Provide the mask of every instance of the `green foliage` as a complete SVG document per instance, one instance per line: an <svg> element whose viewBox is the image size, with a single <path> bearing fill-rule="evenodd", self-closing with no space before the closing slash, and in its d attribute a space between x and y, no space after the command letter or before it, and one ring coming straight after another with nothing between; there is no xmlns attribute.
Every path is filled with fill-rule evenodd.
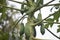
<svg viewBox="0 0 60 40"><path fill-rule="evenodd" d="M6 18L6 14L5 11L6 13L6 8L2 6L0 8L0 13L2 13L1 18L1 19L5 19ZM0 4L5 5L6 5L6 0L0 0Z"/></svg>
<svg viewBox="0 0 60 40"><path fill-rule="evenodd" d="M45 24L44 27L47 28L49 27L49 24Z"/></svg>
<svg viewBox="0 0 60 40"><path fill-rule="evenodd" d="M6 4L6 0L0 0L0 4Z"/></svg>
<svg viewBox="0 0 60 40"><path fill-rule="evenodd" d="M8 40L9 38L9 33L0 31L0 40Z"/></svg>
<svg viewBox="0 0 60 40"><path fill-rule="evenodd" d="M46 26L47 24L50 25L51 28L53 25L54 20L55 19L49 18L47 19L46 20L47 23ZM47 28L48 28L48 27L47 26Z"/></svg>
<svg viewBox="0 0 60 40"><path fill-rule="evenodd" d="M60 32L60 25L58 25L57 33Z"/></svg>
<svg viewBox="0 0 60 40"><path fill-rule="evenodd" d="M57 23L59 20L60 14L60 10L59 10L56 12L55 13L53 16L54 16L54 21L55 19Z"/></svg>
<svg viewBox="0 0 60 40"><path fill-rule="evenodd" d="M38 6L41 5L43 5L43 0L37 0L36 3Z"/></svg>

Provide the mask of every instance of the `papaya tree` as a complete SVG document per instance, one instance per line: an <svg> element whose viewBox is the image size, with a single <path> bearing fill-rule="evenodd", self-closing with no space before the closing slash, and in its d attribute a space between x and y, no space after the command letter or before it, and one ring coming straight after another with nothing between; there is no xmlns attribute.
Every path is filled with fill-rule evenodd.
<svg viewBox="0 0 60 40"><path fill-rule="evenodd" d="M49 31L47 32L49 32L54 36L59 39L60 39L60 37L59 37L52 32L47 28L51 27L52 28L54 24L58 24L57 27L58 27L57 32L58 34L60 31L60 21L59 23L60 19L59 21L60 15L60 0L58 3L54 4L49 4L51 3L55 1L56 0L52 0L45 4L44 3L43 1L45 0L24 0L21 2L13 0L0 0L0 14L1 12L0 19L0 27L1 25L0 32L0 40L46 40L44 39L40 39L36 38L36 28L34 27L39 26L40 28L40 32L43 36L45 33L45 29ZM41 10L43 7L47 7L45 6L50 7L48 6L53 6L50 11L52 12L53 10L53 8L58 9L57 11L51 14L48 15L50 16L45 17L47 18L42 19L42 15ZM16 6L12 5L9 6L9 1L20 4L19 8L20 6L20 9L14 8ZM19 19L12 18L16 15L19 14L23 16L21 17L17 18ZM37 18L36 19L34 15L35 13L36 12L39 11ZM27 18L27 24L26 22L25 26L23 22L25 18ZM52 16L53 16L53 18L49 18ZM37 29L37 31L38 31L38 30Z"/></svg>

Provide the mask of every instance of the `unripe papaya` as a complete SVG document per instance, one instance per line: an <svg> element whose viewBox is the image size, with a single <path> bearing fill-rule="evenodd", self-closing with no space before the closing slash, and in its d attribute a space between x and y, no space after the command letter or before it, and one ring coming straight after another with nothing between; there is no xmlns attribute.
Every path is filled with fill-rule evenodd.
<svg viewBox="0 0 60 40"><path fill-rule="evenodd" d="M24 34L24 24L22 22L20 25L20 36Z"/></svg>
<svg viewBox="0 0 60 40"><path fill-rule="evenodd" d="M38 15L37 21L40 22L40 24L39 22L38 26L41 26L40 29L41 34L44 35L45 31L44 25L43 22L41 22L39 21L43 21L42 20L42 16L40 12Z"/></svg>
<svg viewBox="0 0 60 40"><path fill-rule="evenodd" d="M45 32L45 30L44 25L42 24L41 23L40 31L43 36Z"/></svg>
<svg viewBox="0 0 60 40"><path fill-rule="evenodd" d="M36 37L36 30L34 26L33 28L33 32L34 32L33 36Z"/></svg>
<svg viewBox="0 0 60 40"><path fill-rule="evenodd" d="M34 36L33 25L32 27L31 23L28 22L25 26L25 31L26 39L29 40L30 40L31 37Z"/></svg>
<svg viewBox="0 0 60 40"><path fill-rule="evenodd" d="M37 22L42 21L42 17L41 13L39 13L37 18ZM37 25L40 26L42 24L40 23Z"/></svg>

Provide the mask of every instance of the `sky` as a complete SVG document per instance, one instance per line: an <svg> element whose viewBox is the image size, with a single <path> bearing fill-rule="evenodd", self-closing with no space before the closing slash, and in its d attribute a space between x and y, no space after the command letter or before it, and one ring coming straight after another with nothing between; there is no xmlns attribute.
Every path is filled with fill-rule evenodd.
<svg viewBox="0 0 60 40"><path fill-rule="evenodd" d="M40 31L40 27L36 26L36 29L37 33L36 38L40 38L43 39L41 38L46 39L57 40L59 40L55 37L50 33L46 30L44 31L46 31L44 35L41 35ZM50 12L50 9L53 7L51 6L47 7L43 7L41 10L43 20L45 18L50 14L55 13L53 12L57 11L54 7L52 12ZM57 28L58 30L57 24L54 24L52 28L50 26L49 29L50 30L55 34L58 36L60 35L60 33L57 33ZM15 8L21 9L20 8L21 5L17 3L12 2L8 1L11 2L8 4L13 5L17 6ZM19 14L15 16L14 16L17 20L18 18L19 17L23 15ZM52 0L44 0L44 4L45 4L50 1ZM39 12L38 10L37 13L36 11L34 17L35 15L36 19ZM53 4L54 3L58 3L59 0L55 0L55 1L51 3ZM26 24L27 20L26 17L23 22ZM24 0L15 0L18 1L22 2ZM18 17L18 15L19 15L19 16ZM53 17L52 16L52 18L53 18Z"/></svg>

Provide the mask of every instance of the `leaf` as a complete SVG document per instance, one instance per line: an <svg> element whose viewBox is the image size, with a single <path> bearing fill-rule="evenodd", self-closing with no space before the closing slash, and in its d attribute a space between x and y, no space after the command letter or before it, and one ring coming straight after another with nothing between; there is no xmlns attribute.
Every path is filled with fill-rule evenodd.
<svg viewBox="0 0 60 40"><path fill-rule="evenodd" d="M53 22L55 21L51 18L46 19L47 22Z"/></svg>
<svg viewBox="0 0 60 40"><path fill-rule="evenodd" d="M54 16L54 21L55 19L57 23L60 16L60 10L54 13L56 14L52 15Z"/></svg>
<svg viewBox="0 0 60 40"><path fill-rule="evenodd" d="M2 38L3 40L8 40L9 36L9 34L7 33L3 33ZM5 38L3 38L3 37L4 37Z"/></svg>
<svg viewBox="0 0 60 40"><path fill-rule="evenodd" d="M0 0L0 4L6 4L6 0Z"/></svg>
<svg viewBox="0 0 60 40"><path fill-rule="evenodd" d="M45 33L45 29L43 24L40 28L40 31L43 36Z"/></svg>
<svg viewBox="0 0 60 40"><path fill-rule="evenodd" d="M58 25L57 33L60 32L60 25Z"/></svg>
<svg viewBox="0 0 60 40"><path fill-rule="evenodd" d="M60 28L60 25L57 26Z"/></svg>
<svg viewBox="0 0 60 40"><path fill-rule="evenodd" d="M2 13L1 18L1 19L5 19L6 17L6 12L5 14L6 10L6 7L1 6L0 9L0 13ZM7 6L6 5L6 0L0 0L0 4L3 5Z"/></svg>
<svg viewBox="0 0 60 40"><path fill-rule="evenodd" d="M42 6L43 4L43 0L37 0L36 3L39 7L41 3Z"/></svg>
<svg viewBox="0 0 60 40"><path fill-rule="evenodd" d="M54 21L55 20L51 18L47 18L49 19L46 19L46 21L48 24L48 26L49 24L51 28L53 25L52 21L53 23Z"/></svg>
<svg viewBox="0 0 60 40"><path fill-rule="evenodd" d="M57 33L60 32L60 27L58 30L57 28Z"/></svg>
<svg viewBox="0 0 60 40"><path fill-rule="evenodd" d="M47 28L49 27L49 24L45 24L44 27Z"/></svg>

